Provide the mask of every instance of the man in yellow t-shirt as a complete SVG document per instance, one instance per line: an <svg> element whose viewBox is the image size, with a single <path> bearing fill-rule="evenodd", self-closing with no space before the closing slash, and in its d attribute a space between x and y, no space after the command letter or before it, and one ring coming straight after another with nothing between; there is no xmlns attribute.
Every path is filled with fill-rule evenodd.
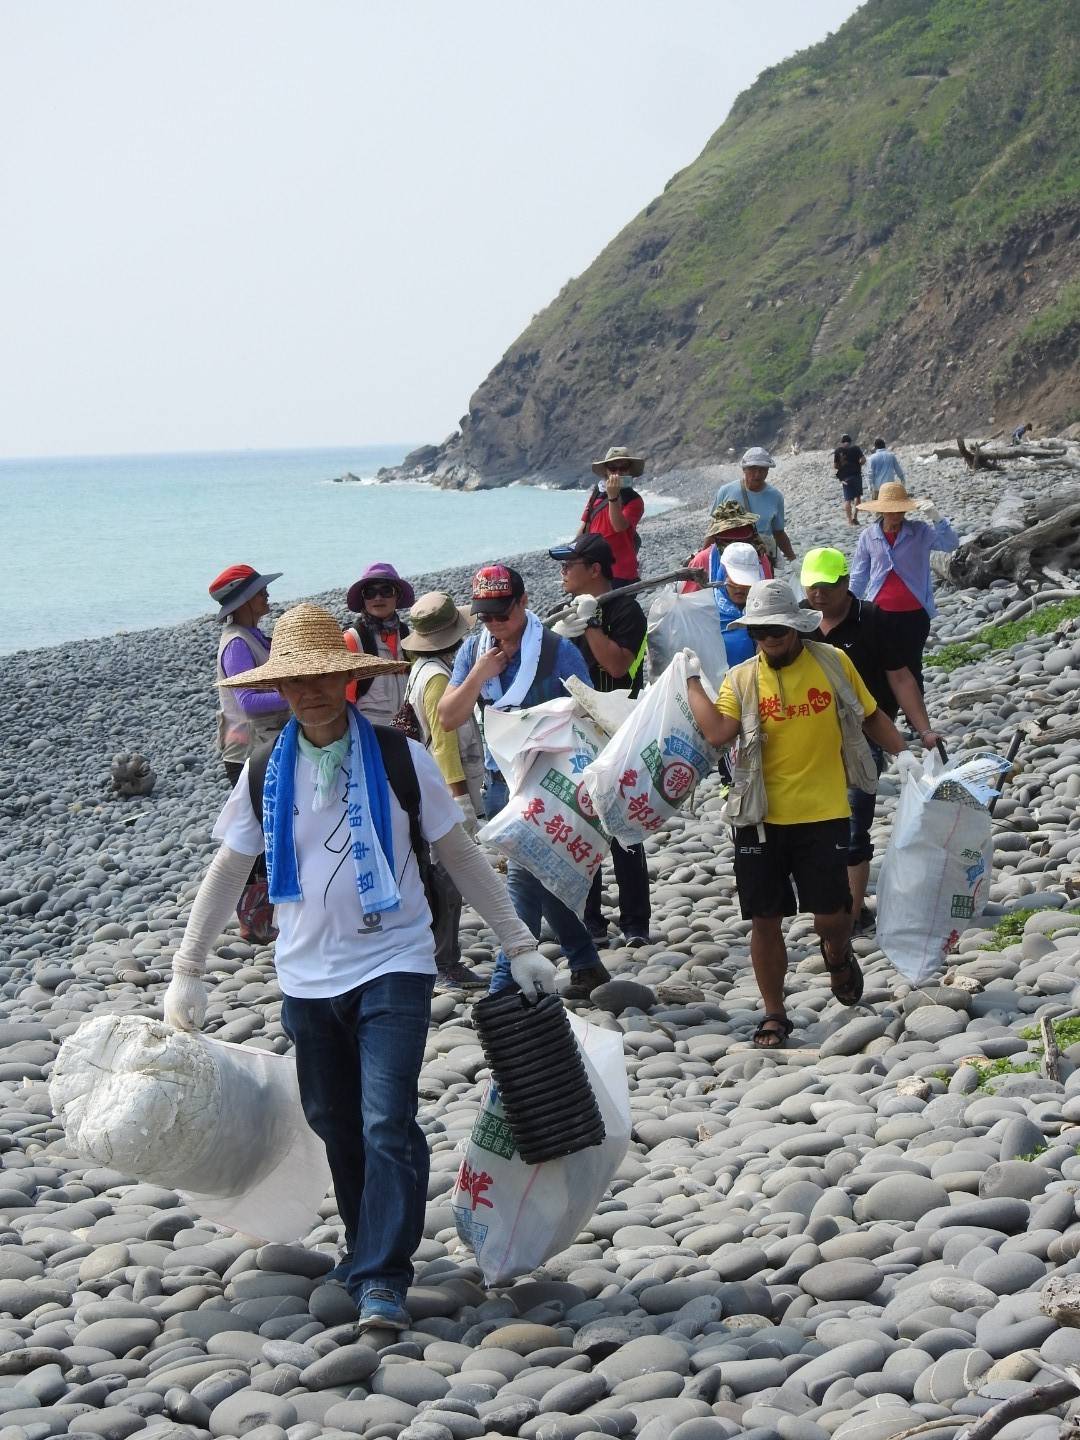
<svg viewBox="0 0 1080 1440"><path fill-rule="evenodd" d="M784 987L787 959L781 921L798 910L811 911L834 995L842 1004L856 1005L863 993L863 976L851 948L851 897L846 869L850 810L841 745L840 717L831 681L802 641L817 630L822 617L818 611L800 609L789 586L773 579L752 585L742 619L732 623L745 626L757 646L758 654L736 669L755 666L761 723L763 776L768 805L763 827L735 829L735 876L743 917L751 920L751 957L766 1012L753 1040L761 1049L781 1046L793 1028L784 1008ZM710 743L718 747L733 743L741 730L741 710L729 673L714 704L695 677L690 680L688 698L697 723ZM845 653L834 652L862 709L866 736L892 755L907 751L899 732L874 700Z"/></svg>

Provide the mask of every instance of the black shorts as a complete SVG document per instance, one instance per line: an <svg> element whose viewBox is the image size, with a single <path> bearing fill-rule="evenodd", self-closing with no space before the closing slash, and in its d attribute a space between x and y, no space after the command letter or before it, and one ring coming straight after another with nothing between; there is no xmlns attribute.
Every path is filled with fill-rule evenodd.
<svg viewBox="0 0 1080 1440"><path fill-rule="evenodd" d="M765 838L762 842L755 826L735 830L734 871L743 919L783 917L802 911L817 914L832 914L852 908L848 877L849 819L840 819L789 825L764 824Z"/></svg>
<svg viewBox="0 0 1080 1440"><path fill-rule="evenodd" d="M861 475L842 479L841 483L844 501L853 502L861 499L864 493L862 477Z"/></svg>

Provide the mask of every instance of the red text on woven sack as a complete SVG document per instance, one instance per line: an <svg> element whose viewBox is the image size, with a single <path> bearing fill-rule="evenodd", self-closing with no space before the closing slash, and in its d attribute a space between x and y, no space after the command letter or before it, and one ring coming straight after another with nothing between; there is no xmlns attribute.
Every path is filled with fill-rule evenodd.
<svg viewBox="0 0 1080 1440"><path fill-rule="evenodd" d="M492 1202L484 1198L484 1193L493 1185L493 1178L487 1171L478 1171L469 1166L467 1162L463 1162L458 1179L459 1188L465 1192L470 1198L474 1209L483 1206L493 1208Z"/></svg>
<svg viewBox="0 0 1080 1440"><path fill-rule="evenodd" d="M539 826L539 821L537 817L545 812L545 805L543 800L538 797L533 797L522 812L522 819L529 821Z"/></svg>

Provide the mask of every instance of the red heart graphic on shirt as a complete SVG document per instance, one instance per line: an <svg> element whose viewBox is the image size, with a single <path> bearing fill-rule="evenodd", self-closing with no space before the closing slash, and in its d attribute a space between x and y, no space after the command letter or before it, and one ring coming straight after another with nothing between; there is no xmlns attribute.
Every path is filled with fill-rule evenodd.
<svg viewBox="0 0 1080 1440"><path fill-rule="evenodd" d="M827 691L823 691L813 688L808 691L807 698L810 705L815 713L820 713L827 709L831 703L832 699L831 692Z"/></svg>

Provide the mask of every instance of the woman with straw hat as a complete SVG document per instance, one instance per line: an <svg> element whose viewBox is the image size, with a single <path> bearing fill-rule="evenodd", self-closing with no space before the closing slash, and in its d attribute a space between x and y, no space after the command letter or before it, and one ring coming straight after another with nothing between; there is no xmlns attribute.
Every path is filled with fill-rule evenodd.
<svg viewBox="0 0 1080 1440"><path fill-rule="evenodd" d="M922 657L932 618L936 613L929 557L933 551L948 553L956 550L960 541L954 529L929 499L913 500L902 483L896 481L882 484L876 500L861 503L858 508L877 517L877 522L860 533L850 573L850 590L857 598L870 600L889 615L900 656L923 690Z"/></svg>
<svg viewBox="0 0 1080 1440"><path fill-rule="evenodd" d="M462 894L497 934L524 996L554 990L554 969L516 915L503 882L461 827L462 816L428 752L396 731L373 727L345 697L348 682L405 668L395 662L350 651L332 614L307 603L287 611L276 624L269 661L240 679L221 682L279 688L293 715L271 750L253 754L213 829L220 847L194 901L165 998L165 1022L186 1030L201 1027L209 1001L202 977L209 951L224 927L255 856L265 850L280 932L274 958L283 998L281 1024L294 1045L300 1097L306 1119L326 1147L345 1235L345 1254L337 1273L359 1308L360 1327L399 1331L412 1325L404 1301L413 1275L412 1256L422 1237L429 1168L427 1141L417 1122L418 1080L426 1043L435 970L431 911L422 877L429 847Z"/></svg>

